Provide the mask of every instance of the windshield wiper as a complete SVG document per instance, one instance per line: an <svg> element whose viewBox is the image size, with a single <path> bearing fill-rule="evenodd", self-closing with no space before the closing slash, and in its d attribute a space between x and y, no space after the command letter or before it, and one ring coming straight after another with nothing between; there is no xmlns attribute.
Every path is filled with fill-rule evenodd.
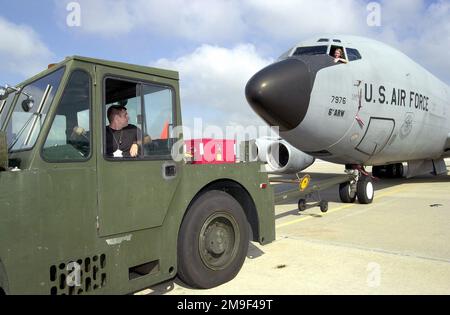
<svg viewBox="0 0 450 315"><path fill-rule="evenodd" d="M17 143L21 137L23 133L27 128L32 121L32 126L29 131L24 141L23 145L27 146L29 143L36 127L38 119L41 119L44 106L50 93L52 89L52 85L48 85L45 91L39 106L36 112L31 115L22 128L21 128L12 144L8 148L8 153L10 153L12 149ZM33 104L29 104L30 99L31 101L31 97L24 101L25 104L21 104L24 111L30 110L33 106Z"/></svg>

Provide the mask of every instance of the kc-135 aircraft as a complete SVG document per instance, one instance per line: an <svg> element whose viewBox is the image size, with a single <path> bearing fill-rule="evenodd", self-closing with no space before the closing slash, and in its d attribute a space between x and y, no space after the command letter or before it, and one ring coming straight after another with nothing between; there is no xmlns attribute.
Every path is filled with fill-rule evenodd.
<svg viewBox="0 0 450 315"><path fill-rule="evenodd" d="M358 182L342 184L340 188L341 199L345 202L354 202L357 196L361 203L372 203L374 194L371 176L364 170L364 166L372 166L373 176L395 177L400 176L411 177L427 173L442 174L448 172L443 158L450 157L450 90L448 86L403 53L381 42L357 36L334 35L314 38L300 43L281 56L278 61L261 70L250 79L246 87L246 97L253 110L270 125L279 127L279 136L296 148L311 156L335 163L344 164L347 172L357 172ZM335 58L335 53L340 48L342 60Z"/></svg>

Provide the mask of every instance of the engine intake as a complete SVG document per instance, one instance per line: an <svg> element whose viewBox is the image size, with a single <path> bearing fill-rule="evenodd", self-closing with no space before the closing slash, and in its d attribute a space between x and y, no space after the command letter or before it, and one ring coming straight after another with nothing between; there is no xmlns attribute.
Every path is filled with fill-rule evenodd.
<svg viewBox="0 0 450 315"><path fill-rule="evenodd" d="M268 148L267 155L267 161L270 167L277 173L288 174L297 173L305 169L314 163L315 158L295 148L283 140L278 141L274 141Z"/></svg>

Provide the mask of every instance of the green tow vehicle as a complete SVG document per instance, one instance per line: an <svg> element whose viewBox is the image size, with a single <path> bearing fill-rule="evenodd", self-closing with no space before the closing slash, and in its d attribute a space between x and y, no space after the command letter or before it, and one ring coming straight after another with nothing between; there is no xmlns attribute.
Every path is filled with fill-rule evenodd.
<svg viewBox="0 0 450 315"><path fill-rule="evenodd" d="M176 136L173 131L182 125L178 72L81 57L70 57L16 87L0 87L0 294L40 294L63 295L94 294L124 294L136 292L179 275L187 285L197 288L211 288L233 279L242 267L250 239L266 245L275 239L274 196L266 174L259 172L259 163L213 164L201 165L193 164L185 159L175 160L172 154L176 145L183 142L182 134ZM117 158L106 155L107 109L112 105L126 105L131 122L141 130L140 137L151 136L150 143L141 138L138 156L134 158Z"/></svg>

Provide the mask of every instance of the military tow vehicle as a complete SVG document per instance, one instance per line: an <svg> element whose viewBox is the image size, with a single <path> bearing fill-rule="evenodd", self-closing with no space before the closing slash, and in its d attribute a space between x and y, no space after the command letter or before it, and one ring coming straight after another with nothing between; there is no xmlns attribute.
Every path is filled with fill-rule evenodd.
<svg viewBox="0 0 450 315"><path fill-rule="evenodd" d="M182 135L173 135L174 128L182 126L178 72L75 56L69 57L16 87L0 87L0 294L40 294L63 295L96 294L125 294L135 292L178 276L188 285L197 288L210 288L227 282L237 275L245 259L250 239L266 245L275 239L274 196L266 174L259 172L259 163L213 164L195 165L185 159L177 160L173 158L174 145L183 141ZM137 158L114 158L106 155L107 108L114 104L126 105L131 122L141 130L141 137L150 136L151 142L141 141Z"/></svg>

